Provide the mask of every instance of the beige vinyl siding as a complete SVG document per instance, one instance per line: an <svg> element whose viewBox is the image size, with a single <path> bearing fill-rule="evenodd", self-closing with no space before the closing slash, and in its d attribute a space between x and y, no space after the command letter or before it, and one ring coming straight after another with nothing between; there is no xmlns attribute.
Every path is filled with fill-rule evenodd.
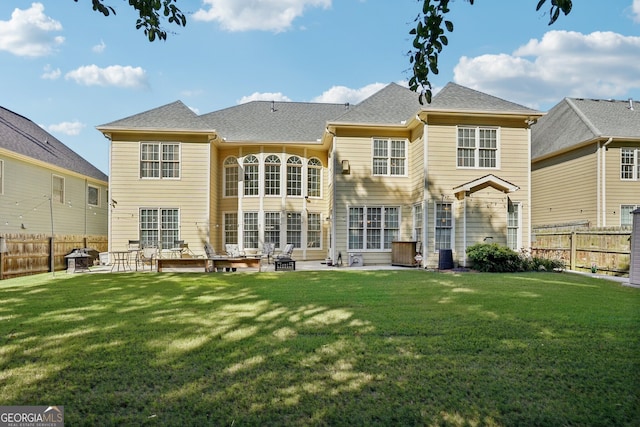
<svg viewBox="0 0 640 427"><path fill-rule="evenodd" d="M139 177L140 140L119 140L114 137L112 144L112 166L111 197L118 202L111 215L111 250L125 250L129 239L139 238L139 208L178 208L180 216L180 239L184 240L195 253L203 253L203 242L207 240L209 231L209 203L208 198L210 194L209 181L210 174L209 170L210 146L206 140L181 141L174 138L144 136L143 141L180 142L180 179L143 179Z"/></svg>
<svg viewBox="0 0 640 427"><path fill-rule="evenodd" d="M428 239L425 243L425 253L427 266L437 266L439 253L435 250L434 229L435 203L441 201L453 203L454 221L454 231L453 246L454 260L463 261L466 247L481 241L490 235L496 243L506 244L507 195L491 187L468 195L455 197L454 188L491 174L520 188L507 196L520 204L522 214L520 226L523 244L529 240L529 220L528 215L529 193L529 171L528 130L516 121L500 122L490 118L459 118L430 118L428 129L428 147L427 184L428 200L426 212L428 222L427 229ZM497 168L457 168L457 125L488 127L498 128L499 148L499 160ZM467 207L465 216L465 202Z"/></svg>
<svg viewBox="0 0 640 427"><path fill-rule="evenodd" d="M532 221L533 227L558 224L564 224L579 221L589 221L592 226L597 225L597 158L595 144L545 160L532 163Z"/></svg>
<svg viewBox="0 0 640 427"><path fill-rule="evenodd" d="M337 149L336 168L336 187L335 191L337 195L336 206L336 229L335 244L336 254L341 251L344 263L348 263L348 252L363 253L364 264L383 264L391 262L391 250L348 250L348 208L361 206L376 207L380 206L391 207L400 207L400 240L407 240L411 239L412 221L412 202L416 195L414 179L411 175L412 169L415 165L412 158L415 153L411 141L407 137L407 176L373 176L372 169L372 137L406 138L407 135L384 135L372 134L366 137L336 137ZM350 165L350 174L342 174L342 160L348 160Z"/></svg>
<svg viewBox="0 0 640 427"><path fill-rule="evenodd" d="M53 234L58 235L68 234L79 235L107 235L107 183L58 168L47 167L43 162L32 162L27 158L17 158L9 153L0 153L0 158L3 162L4 168L3 173L4 191L0 198L0 226L3 233L52 234L51 217L53 212ZM50 205L49 200L51 196L53 175L64 178L64 203L55 202ZM87 190L88 184L99 189L99 206L88 206L87 201Z"/></svg>
<svg viewBox="0 0 640 427"><path fill-rule="evenodd" d="M608 150L603 150L606 161L605 166L606 191L605 195L606 213L606 224L603 226L616 227L620 226L620 205L640 205L640 181L620 180L620 168L621 148L636 148L640 147L640 142L634 143L625 143L624 142L611 144Z"/></svg>

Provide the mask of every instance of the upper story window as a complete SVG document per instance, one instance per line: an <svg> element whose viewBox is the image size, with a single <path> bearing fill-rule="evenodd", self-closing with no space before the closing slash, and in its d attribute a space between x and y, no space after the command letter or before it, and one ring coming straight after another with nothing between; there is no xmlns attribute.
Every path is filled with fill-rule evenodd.
<svg viewBox="0 0 640 427"><path fill-rule="evenodd" d="M640 149L632 148L621 148L621 169L620 174L622 180L640 180Z"/></svg>
<svg viewBox="0 0 640 427"><path fill-rule="evenodd" d="M275 155L269 155L265 160L265 195L280 195L280 171L281 165L280 158Z"/></svg>
<svg viewBox="0 0 640 427"><path fill-rule="evenodd" d="M373 175L402 176L406 174L406 140L384 139L373 139Z"/></svg>
<svg viewBox="0 0 640 427"><path fill-rule="evenodd" d="M239 166L236 157L228 157L224 162L224 197L238 197L238 188Z"/></svg>
<svg viewBox="0 0 640 427"><path fill-rule="evenodd" d="M302 161L299 157L295 156L290 156L287 160L287 196L302 196Z"/></svg>
<svg viewBox="0 0 640 427"><path fill-rule="evenodd" d="M140 178L180 178L180 143L142 142L140 150Z"/></svg>
<svg viewBox="0 0 640 427"><path fill-rule="evenodd" d="M322 164L320 160L316 158L312 158L308 161L307 180L307 193L309 197L321 197L321 184Z"/></svg>
<svg viewBox="0 0 640 427"><path fill-rule="evenodd" d="M63 177L54 175L52 177L52 200L59 203L65 203L65 181Z"/></svg>
<svg viewBox="0 0 640 427"><path fill-rule="evenodd" d="M498 130L494 128L470 127L459 127L457 138L457 166L465 168L498 168Z"/></svg>
<svg viewBox="0 0 640 427"><path fill-rule="evenodd" d="M259 163L257 157L253 155L248 155L244 160L244 196L257 196L259 193L259 177L258 173Z"/></svg>
<svg viewBox="0 0 640 427"><path fill-rule="evenodd" d="M89 185L87 188L87 201L88 205L97 207L100 203L99 194L99 188L94 186Z"/></svg>

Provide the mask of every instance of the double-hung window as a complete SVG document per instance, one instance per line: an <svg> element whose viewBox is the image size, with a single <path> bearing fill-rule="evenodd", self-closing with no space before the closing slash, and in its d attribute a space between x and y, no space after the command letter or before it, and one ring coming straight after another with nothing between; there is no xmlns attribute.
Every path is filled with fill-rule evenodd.
<svg viewBox="0 0 640 427"><path fill-rule="evenodd" d="M407 149L406 144L406 140L386 139L374 138L372 150L373 154L373 175L392 176L404 176L406 173L406 153Z"/></svg>
<svg viewBox="0 0 640 427"><path fill-rule="evenodd" d="M386 250L391 248L391 242L398 239L399 234L400 220L399 207L389 207L382 206L378 207L350 207L348 215L348 249Z"/></svg>
<svg viewBox="0 0 640 427"><path fill-rule="evenodd" d="M88 185L87 188L87 204L90 206L98 207L100 203L99 192L99 188L94 186Z"/></svg>
<svg viewBox="0 0 640 427"><path fill-rule="evenodd" d="M258 212L244 212L243 232L244 234L244 248L257 249L258 247L258 235L259 231L258 227Z"/></svg>
<svg viewBox="0 0 640 427"><path fill-rule="evenodd" d="M259 163L257 157L253 155L250 155L245 158L243 163L244 167L244 196L257 196L259 193Z"/></svg>
<svg viewBox="0 0 640 427"><path fill-rule="evenodd" d="M140 178L154 178L158 179L165 178L180 178L180 143L142 142L140 149Z"/></svg>
<svg viewBox="0 0 640 427"><path fill-rule="evenodd" d="M498 130L495 128L471 127L459 127L457 137L457 166L463 168L492 168L494 169L499 167L498 156Z"/></svg>
<svg viewBox="0 0 640 427"><path fill-rule="evenodd" d="M238 188L239 168L237 160L235 157L228 157L224 162L224 197L238 197Z"/></svg>
<svg viewBox="0 0 640 427"><path fill-rule="evenodd" d="M174 247L175 241L179 239L179 210L174 208L142 208L140 211L140 223L139 227L140 239L142 245L160 245L161 248L169 248Z"/></svg>
<svg viewBox="0 0 640 427"><path fill-rule="evenodd" d="M302 244L301 245L302 229L302 214L299 212L287 212L286 215L286 232L287 244L293 244L295 248L300 248Z"/></svg>
<svg viewBox="0 0 640 427"><path fill-rule="evenodd" d="M287 196L302 196L302 161L299 157L295 156L290 156L287 160Z"/></svg>
<svg viewBox="0 0 640 427"><path fill-rule="evenodd" d="M265 219L264 242L274 244L274 248L280 248L280 234L281 212L264 212Z"/></svg>
<svg viewBox="0 0 640 427"><path fill-rule="evenodd" d="M279 157L275 155L269 155L265 160L265 195L280 195L280 173L281 163Z"/></svg>
<svg viewBox="0 0 640 427"><path fill-rule="evenodd" d="M620 176L622 180L640 180L640 148L621 148L621 167Z"/></svg>
<svg viewBox="0 0 640 427"><path fill-rule="evenodd" d="M441 249L452 249L452 232L453 226L452 207L452 203L446 202L436 202L435 207L435 250L437 251Z"/></svg>
<svg viewBox="0 0 640 427"><path fill-rule="evenodd" d="M309 197L321 197L321 184L322 164L319 159L315 158L311 158L308 162L307 177L307 189Z"/></svg>
<svg viewBox="0 0 640 427"><path fill-rule="evenodd" d="M307 248L321 248L321 213L309 212L307 215Z"/></svg>
<svg viewBox="0 0 640 427"><path fill-rule="evenodd" d="M59 203L65 203L65 180L62 176L52 175L52 200Z"/></svg>
<svg viewBox="0 0 640 427"><path fill-rule="evenodd" d="M224 231L224 244L238 244L238 212L229 212L224 214L224 225L223 223Z"/></svg>

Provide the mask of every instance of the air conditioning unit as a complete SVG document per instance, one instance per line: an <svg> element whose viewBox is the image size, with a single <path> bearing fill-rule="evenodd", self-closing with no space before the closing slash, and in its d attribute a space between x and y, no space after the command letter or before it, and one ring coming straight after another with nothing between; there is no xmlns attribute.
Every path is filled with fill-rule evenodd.
<svg viewBox="0 0 640 427"><path fill-rule="evenodd" d="M350 253L348 254L349 258L349 267L356 267L363 266L363 258L361 253Z"/></svg>

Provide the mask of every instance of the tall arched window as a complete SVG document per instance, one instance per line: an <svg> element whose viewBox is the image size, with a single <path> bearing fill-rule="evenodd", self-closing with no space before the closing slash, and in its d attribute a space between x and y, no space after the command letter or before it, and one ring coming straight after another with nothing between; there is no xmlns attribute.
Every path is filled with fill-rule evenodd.
<svg viewBox="0 0 640 427"><path fill-rule="evenodd" d="M308 162L307 180L308 192L308 197L321 197L322 168L322 164L320 160L316 158L311 158Z"/></svg>
<svg viewBox="0 0 640 427"><path fill-rule="evenodd" d="M239 166L236 157L228 157L224 162L224 197L238 197L238 188Z"/></svg>
<svg viewBox="0 0 640 427"><path fill-rule="evenodd" d="M248 155L244 160L244 196L255 196L259 195L259 180L258 169L259 165L258 158L253 155Z"/></svg>
<svg viewBox="0 0 640 427"><path fill-rule="evenodd" d="M299 157L295 156L290 156L287 160L287 196L302 196L302 161Z"/></svg>
<svg viewBox="0 0 640 427"><path fill-rule="evenodd" d="M265 195L280 195L280 171L281 163L279 157L275 155L269 155L265 160Z"/></svg>

